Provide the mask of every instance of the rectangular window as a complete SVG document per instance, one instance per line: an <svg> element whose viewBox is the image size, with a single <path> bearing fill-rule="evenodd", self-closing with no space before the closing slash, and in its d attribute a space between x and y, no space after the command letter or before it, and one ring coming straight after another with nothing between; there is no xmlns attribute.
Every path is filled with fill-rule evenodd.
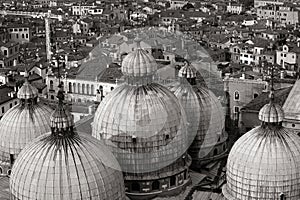
<svg viewBox="0 0 300 200"><path fill-rule="evenodd" d="M4 107L2 107L2 115L5 111L4 110Z"/></svg>
<svg viewBox="0 0 300 200"><path fill-rule="evenodd" d="M234 107L234 112L237 113L239 113L239 107L237 106Z"/></svg>

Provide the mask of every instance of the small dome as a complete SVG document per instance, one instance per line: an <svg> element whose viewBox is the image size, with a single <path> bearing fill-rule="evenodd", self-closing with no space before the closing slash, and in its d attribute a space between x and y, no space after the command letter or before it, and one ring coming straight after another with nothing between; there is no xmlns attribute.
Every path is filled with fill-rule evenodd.
<svg viewBox="0 0 300 200"><path fill-rule="evenodd" d="M19 90L17 94L17 97L20 99L33 99L37 97L38 97L38 90L34 87L28 82L28 77L27 72L24 77L25 77L25 81L21 88Z"/></svg>
<svg viewBox="0 0 300 200"><path fill-rule="evenodd" d="M106 96L100 104L95 114L93 125L93 136L99 139L109 139L114 152L121 166L123 171L130 172L134 172L138 171L139 173L153 171L160 169L174 162L181 155L186 151L189 145L187 140L186 123L186 117L183 109L174 94L165 87L155 83L151 83L143 86L137 86L125 84L119 86Z"/></svg>
<svg viewBox="0 0 300 200"><path fill-rule="evenodd" d="M300 199L300 192L299 188L300 180L300 141L299 136L282 127L274 128L265 128L260 126L251 130L240 138L233 146L228 157L226 177L227 183L223 188L223 193L227 200L258 199L271 200L280 199L280 194L284 194L286 200L293 200Z"/></svg>
<svg viewBox="0 0 300 200"><path fill-rule="evenodd" d="M63 105L63 94L61 89L58 94L59 101L58 106L51 116L51 132L41 136L25 147L16 161L13 167L10 182L10 189L13 199L54 199L58 200L73 199L79 199L83 200L98 199L109 200L113 199L118 200L123 200L126 198L123 177L120 167L113 155L104 144L87 134L79 133L73 129L74 122L70 113Z"/></svg>
<svg viewBox="0 0 300 200"><path fill-rule="evenodd" d="M130 53L123 59L122 64L122 68L121 68L124 75L130 77L135 77L139 78L149 76L151 76L155 74L157 70L157 64L154 57L150 54L152 53L147 53L145 49L144 51L138 44L138 48L133 52Z"/></svg>
<svg viewBox="0 0 300 200"><path fill-rule="evenodd" d="M58 129L56 130L62 129L66 129L70 127L74 126L74 123L72 114L70 112L66 112L65 108L63 107L58 107L52 115L51 114L50 120L51 124L51 128Z"/></svg>
<svg viewBox="0 0 300 200"><path fill-rule="evenodd" d="M179 70L178 77L183 78L196 78L197 74L197 72L196 68L191 65L190 64L186 62L186 64Z"/></svg>
<svg viewBox="0 0 300 200"><path fill-rule="evenodd" d="M284 117L284 112L281 106L277 104L273 103L268 103L270 104L267 104L260 110L259 115L259 120L263 122L274 123L278 122L282 122Z"/></svg>
<svg viewBox="0 0 300 200"><path fill-rule="evenodd" d="M49 118L51 114L52 109L45 105L37 101L35 93L36 89L32 86L31 86L26 80L24 84L19 91L22 95L18 95L20 99L20 103L16 105L10 109L5 113L0 121L0 127L1 131L0 136L0 162L5 165L10 164L10 156L14 155L15 158L25 146L26 144L30 142L35 138L41 135L50 131L50 122Z"/></svg>

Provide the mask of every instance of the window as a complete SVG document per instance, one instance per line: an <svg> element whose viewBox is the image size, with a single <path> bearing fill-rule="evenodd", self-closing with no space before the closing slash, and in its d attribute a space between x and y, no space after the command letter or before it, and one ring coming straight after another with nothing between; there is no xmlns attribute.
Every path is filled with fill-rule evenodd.
<svg viewBox="0 0 300 200"><path fill-rule="evenodd" d="M18 33L16 33L16 37L18 40L19 36Z"/></svg>
<svg viewBox="0 0 300 200"><path fill-rule="evenodd" d="M17 105L17 101L15 101L15 105Z"/></svg>
<svg viewBox="0 0 300 200"><path fill-rule="evenodd" d="M2 113L6 112L4 111L4 107L2 107Z"/></svg>
<svg viewBox="0 0 300 200"><path fill-rule="evenodd" d="M13 105L11 104L13 103L10 103L10 107L11 109Z"/></svg>
<svg viewBox="0 0 300 200"><path fill-rule="evenodd" d="M258 94L256 93L254 93L253 98L259 97L258 96Z"/></svg>
<svg viewBox="0 0 300 200"><path fill-rule="evenodd" d="M175 186L176 182L176 176L171 176L170 181L170 186Z"/></svg>
<svg viewBox="0 0 300 200"><path fill-rule="evenodd" d="M139 192L140 191L140 187L139 183L135 182L133 182L131 186L132 191L138 191Z"/></svg>
<svg viewBox="0 0 300 200"><path fill-rule="evenodd" d="M239 113L239 107L238 106L234 106L234 113Z"/></svg>
<svg viewBox="0 0 300 200"><path fill-rule="evenodd" d="M160 184L158 180L155 180L152 184L152 190L159 190L160 186Z"/></svg>
<svg viewBox="0 0 300 200"><path fill-rule="evenodd" d="M20 32L24 30L22 29L21 27L19 30Z"/></svg>
<svg viewBox="0 0 300 200"><path fill-rule="evenodd" d="M215 157L218 153L218 149L214 149L214 153L213 153Z"/></svg>

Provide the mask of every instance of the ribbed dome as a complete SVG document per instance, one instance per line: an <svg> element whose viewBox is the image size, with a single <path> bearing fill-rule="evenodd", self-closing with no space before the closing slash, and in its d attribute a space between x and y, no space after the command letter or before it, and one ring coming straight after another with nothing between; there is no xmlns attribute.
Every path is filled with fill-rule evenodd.
<svg viewBox="0 0 300 200"><path fill-rule="evenodd" d="M197 72L196 68L193 67L193 66L186 62L184 66L179 70L178 77L183 78L196 78L197 74Z"/></svg>
<svg viewBox="0 0 300 200"><path fill-rule="evenodd" d="M122 68L121 68L124 75L130 77L137 77L137 78L149 76L154 75L157 70L157 64L154 57L149 53L148 53L144 50L138 45L138 47L135 51L130 53L123 59L122 64ZM141 42L137 41L137 43Z"/></svg>
<svg viewBox="0 0 300 200"><path fill-rule="evenodd" d="M263 121L264 122L273 123L278 122L282 122L284 117L284 112L281 106L277 104L273 103L268 103L270 104L267 104L260 110L259 115L259 120Z"/></svg>
<svg viewBox="0 0 300 200"><path fill-rule="evenodd" d="M227 171L226 175L227 179L227 183L223 188L223 193L227 200L240 200L244 199L251 200L258 199L269 200L280 199L280 195L282 192L287 200L300 200L300 141L299 136L282 127L277 128L257 127L244 135L235 143L230 152L227 163Z"/></svg>
<svg viewBox="0 0 300 200"><path fill-rule="evenodd" d="M79 200L101 199L106 200L121 200L125 199L125 190L122 173L119 165L112 154L103 143L88 135L80 133L80 136L73 128L74 123L69 120L73 121L70 113L63 105L62 90L58 94L59 101L58 106L51 116L51 132L40 137L25 147L16 161L13 167L10 182L10 188L13 199L31 200L33 199L54 200L64 200L66 199Z"/></svg>
<svg viewBox="0 0 300 200"><path fill-rule="evenodd" d="M217 98L208 88L204 87L200 87L197 85L191 85L186 82L180 81L168 85L168 87L176 96L180 101L185 111L187 116L187 120L189 124L188 129L189 136L193 143L190 148L195 150L193 152L189 152L193 159L198 159L202 158L206 156L211 152L215 145L219 141L225 141L226 139L223 133L224 126L225 120L223 111L222 106Z"/></svg>
<svg viewBox="0 0 300 200"><path fill-rule="evenodd" d="M266 105L260 110L259 117L262 122L262 125L249 131L239 139L233 146L228 157L227 166L227 183L223 188L223 193L226 198L230 200L255 199L271 200L276 199L281 199L280 196L284 194L284 199L289 200L295 200L300 199L300 137L293 132L283 127L281 123L284 114L281 107L273 102L274 96L271 88L270 97L270 103Z"/></svg>
<svg viewBox="0 0 300 200"><path fill-rule="evenodd" d="M50 131L50 120L49 120L52 110L47 106L41 103L37 102L37 97L33 92L31 93L27 91L34 91L37 90L26 81L19 91L19 94L21 90L23 95L18 95L23 99L20 99L20 103L7 111L2 118L0 122L0 162L5 165L10 164L10 154L16 157L25 146L26 144L30 142L37 137L41 135ZM30 90L26 89L31 88Z"/></svg>
<svg viewBox="0 0 300 200"><path fill-rule="evenodd" d="M21 88L19 90L17 94L17 97L20 99L33 99L37 97L38 97L38 90L34 87L28 82L28 75L26 71L24 78L25 76L25 81Z"/></svg>
<svg viewBox="0 0 300 200"><path fill-rule="evenodd" d="M110 94L105 97L99 106L95 114L93 125L93 136L99 139L109 139L110 143L123 171L128 172L136 172L140 173L158 170L174 162L178 158L187 150L188 146L186 127L186 117L183 109L174 94L165 87L155 83L151 83L143 86L136 86L124 84L114 89Z"/></svg>
<svg viewBox="0 0 300 200"><path fill-rule="evenodd" d="M111 152L107 150L106 146L89 135L80 133L67 138L57 137L49 133L38 138L23 150L13 166L10 182L10 190L14 199L31 200L35 199L46 200L100 200L125 200L125 195L123 176L117 162Z"/></svg>

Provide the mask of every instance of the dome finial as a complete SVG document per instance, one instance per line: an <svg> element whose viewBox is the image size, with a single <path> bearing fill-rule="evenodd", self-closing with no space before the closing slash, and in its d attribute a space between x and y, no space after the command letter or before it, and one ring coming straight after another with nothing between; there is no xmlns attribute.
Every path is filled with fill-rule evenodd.
<svg viewBox="0 0 300 200"><path fill-rule="evenodd" d="M54 112L52 114L50 118L51 124L52 134L56 135L54 136L59 136L63 137L65 136L74 135L73 126L74 128L74 123L72 114L66 109L63 102L64 100L64 95L61 84L60 86L59 84L59 90L57 94L57 97L59 101L58 105Z"/></svg>
<svg viewBox="0 0 300 200"><path fill-rule="evenodd" d="M24 74L25 82L28 82L29 77L28 70L26 68Z"/></svg>
<svg viewBox="0 0 300 200"><path fill-rule="evenodd" d="M136 42L137 48L137 49L141 49L141 45L142 39L143 38L139 37L139 33L134 40L135 44Z"/></svg>
<svg viewBox="0 0 300 200"><path fill-rule="evenodd" d="M57 94L57 97L59 101L59 105L60 103L62 106L64 99L64 94L62 89L62 85L60 83L58 87L59 89L59 90Z"/></svg>

